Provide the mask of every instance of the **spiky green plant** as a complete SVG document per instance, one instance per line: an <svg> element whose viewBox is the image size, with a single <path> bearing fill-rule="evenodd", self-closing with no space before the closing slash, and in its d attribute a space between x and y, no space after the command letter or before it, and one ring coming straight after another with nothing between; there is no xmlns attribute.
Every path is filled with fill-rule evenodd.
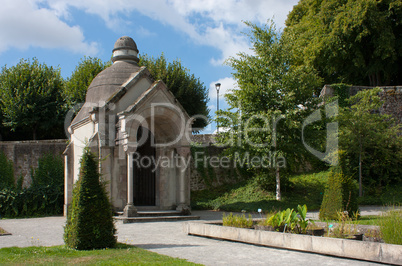
<svg viewBox="0 0 402 266"><path fill-rule="evenodd" d="M402 209L391 206L391 210L388 211L382 214L380 220L379 219L381 233L383 238L386 243L402 245Z"/></svg>

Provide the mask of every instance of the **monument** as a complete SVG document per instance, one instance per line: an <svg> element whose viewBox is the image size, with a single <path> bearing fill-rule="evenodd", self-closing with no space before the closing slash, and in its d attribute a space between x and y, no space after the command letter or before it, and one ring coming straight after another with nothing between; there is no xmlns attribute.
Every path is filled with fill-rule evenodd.
<svg viewBox="0 0 402 266"><path fill-rule="evenodd" d="M99 163L101 178L107 182L107 189L115 211L123 211L123 216L132 217L137 215L137 210L177 210L183 213L190 213L190 193L189 174L191 125L192 121L184 109L162 81L155 81L146 67L138 67L138 47L132 38L125 36L118 39L114 46L112 60L113 64L97 75L88 88L85 103L71 123L68 130L71 135L71 140L64 153L65 157L65 215L68 206L71 201L73 185L79 178L80 159L85 146L89 146L91 150L99 156Z"/></svg>

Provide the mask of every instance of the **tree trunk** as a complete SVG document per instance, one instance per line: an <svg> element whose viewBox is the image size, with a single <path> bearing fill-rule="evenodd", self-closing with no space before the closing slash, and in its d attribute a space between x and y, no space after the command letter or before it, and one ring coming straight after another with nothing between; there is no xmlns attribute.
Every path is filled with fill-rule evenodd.
<svg viewBox="0 0 402 266"><path fill-rule="evenodd" d="M33 140L37 140L37 130L38 126L36 125L35 124L32 128L32 134Z"/></svg>
<svg viewBox="0 0 402 266"><path fill-rule="evenodd" d="M369 81L370 86L381 86L381 76L380 72L376 72L372 74L368 75Z"/></svg>
<svg viewBox="0 0 402 266"><path fill-rule="evenodd" d="M276 200L281 201L281 197L280 180L280 169L277 165L276 170Z"/></svg>
<svg viewBox="0 0 402 266"><path fill-rule="evenodd" d="M381 77L380 72L376 72L376 78L377 82L376 82L375 86L381 86Z"/></svg>
<svg viewBox="0 0 402 266"><path fill-rule="evenodd" d="M359 197L362 197L363 196L362 187L362 145L360 142L359 147Z"/></svg>

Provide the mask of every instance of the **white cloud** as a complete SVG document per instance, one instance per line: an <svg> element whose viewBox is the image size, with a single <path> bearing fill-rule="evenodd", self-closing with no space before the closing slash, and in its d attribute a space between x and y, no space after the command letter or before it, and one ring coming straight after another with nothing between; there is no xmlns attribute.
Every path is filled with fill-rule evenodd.
<svg viewBox="0 0 402 266"><path fill-rule="evenodd" d="M285 0L281 1L271 0L199 0L195 1L181 0L155 0L143 1L121 0L4 0L0 10L0 52L12 46L22 48L33 46L48 48L60 47L71 50L83 52L90 55L96 53L97 49L96 43L90 43L86 42L82 31L79 27L66 24L62 19L73 22L69 8L73 7L102 18L108 27L118 32L122 25L130 24L132 11L136 11L173 28L187 35L196 44L214 47L221 51L221 56L217 58L211 58L211 63L220 64L230 56L234 56L239 52L248 52L249 44L247 38L241 33L245 28L243 21L249 21L257 23L264 23L273 17L279 29L283 27L287 14L297 2L297 0ZM140 32L147 35L146 29L142 28Z"/></svg>
<svg viewBox="0 0 402 266"><path fill-rule="evenodd" d="M2 2L0 13L0 53L5 51L12 46L21 49L26 49L32 46L46 48L61 48L75 52L83 52L89 55L93 55L97 53L98 49L97 44L93 42L91 43L86 42L82 30L77 26L70 26L59 19L56 12L47 8L39 7L35 1L23 0L6 0Z"/></svg>
<svg viewBox="0 0 402 266"><path fill-rule="evenodd" d="M278 29L283 28L285 20L293 5L297 4L298 0L287 0L283 1L269 0L200 0L196 1L180 0L170 0L175 9L190 22L192 17L200 16L209 23L197 25L196 29L200 36L197 41L201 44L208 45L218 48L222 53L220 58L214 58L210 60L214 64L222 64L224 60L241 52L249 53L249 44L247 38L241 33L246 27L243 21L250 21L259 24L264 24L270 19L274 19Z"/></svg>
<svg viewBox="0 0 402 266"><path fill-rule="evenodd" d="M151 31L146 28L142 27L144 26L139 26L136 30L136 34L146 37L153 37L158 35L156 33Z"/></svg>
<svg viewBox="0 0 402 266"><path fill-rule="evenodd" d="M222 55L218 58L212 58L210 63L217 64L222 64L224 60L231 56L235 56L239 52L249 52L249 46L247 38L241 33L245 28L243 21L249 21L261 24L266 22L269 19L273 18L279 28L283 28L287 14L299 0L285 0L281 1L271 0L199 0L195 1L181 0L157 0L143 1L121 0L47 0L49 5L60 14L68 18L68 7L74 7L83 10L88 13L100 16L105 22L108 27L118 31L125 19L129 19L131 12L136 11L173 28L189 36L193 42L202 45L212 46L220 50Z"/></svg>
<svg viewBox="0 0 402 266"><path fill-rule="evenodd" d="M288 13L292 9L293 5L297 4L298 0L284 0L280 1L272 0L206 0L191 1L185 0L172 0L170 1L177 10L184 16L190 16L197 13L209 18L216 22L223 22L229 24L242 25L242 21L248 20L260 23L265 23L268 19L275 18L276 23L281 26L283 26Z"/></svg>

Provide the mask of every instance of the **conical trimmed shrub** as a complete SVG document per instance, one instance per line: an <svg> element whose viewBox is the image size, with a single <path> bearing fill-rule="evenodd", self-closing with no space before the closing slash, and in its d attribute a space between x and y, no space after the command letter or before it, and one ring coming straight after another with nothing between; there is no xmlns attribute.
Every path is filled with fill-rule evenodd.
<svg viewBox="0 0 402 266"><path fill-rule="evenodd" d="M89 148L85 148L80 162L81 164L79 178L74 187L72 201L68 212L66 225L64 232L64 240L66 245L71 248L79 250L83 250L98 249L114 247L116 243L115 229L112 210L110 202L106 192L105 186L100 180L100 176L98 170L98 162L96 158Z"/></svg>
<svg viewBox="0 0 402 266"><path fill-rule="evenodd" d="M332 169L329 175L328 179L328 183L326 189L324 193L323 199L319 213L319 218L322 220L326 219L330 220L334 220L338 218L338 212L343 211L342 202L342 172L338 169Z"/></svg>

